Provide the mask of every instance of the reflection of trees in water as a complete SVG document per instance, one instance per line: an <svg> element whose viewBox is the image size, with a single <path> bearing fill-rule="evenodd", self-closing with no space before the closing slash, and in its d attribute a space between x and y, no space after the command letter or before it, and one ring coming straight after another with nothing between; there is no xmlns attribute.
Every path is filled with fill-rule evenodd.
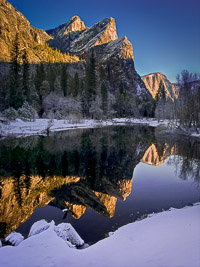
<svg viewBox="0 0 200 267"><path fill-rule="evenodd" d="M165 146L163 145L167 143L170 148L175 147L175 150L173 154L175 155L174 157L170 157L168 164L172 164L175 166L176 170L176 175L180 177L181 179L185 180L192 179L195 181L200 182L200 141L197 139L192 139L184 138L180 140L181 139L176 139L172 137L170 138L168 137L164 142L161 138L157 138L157 142L159 142L160 146Z"/></svg>
<svg viewBox="0 0 200 267"><path fill-rule="evenodd" d="M142 127L111 127L113 128L95 129L78 132L76 137L75 133L71 137L63 135L62 139L58 139L56 135L51 137L42 137L37 139L37 143L33 137L33 142L25 138L24 143L16 139L16 145L13 140L10 144L5 142L5 146L1 145L0 156L0 174L3 176L10 176L19 177L26 174L27 190L29 187L30 179L30 175L38 175L42 177L59 175L60 176L73 175L81 177L83 176L89 179L93 187L102 175L118 178L125 177L129 177L135 164L143 151L150 144L153 137L151 130L144 132ZM132 161L133 165L129 165Z"/></svg>
<svg viewBox="0 0 200 267"><path fill-rule="evenodd" d="M9 229L9 227L6 222L0 222L0 239L4 238L4 236L7 230L8 227Z"/></svg>
<svg viewBox="0 0 200 267"><path fill-rule="evenodd" d="M164 140L157 138L155 139L153 130L148 127L129 127L111 127L107 128L76 131L70 134L67 132L56 134L52 136L35 138L29 137L20 140L16 139L9 142L5 140L0 143L0 180L0 202L2 199L3 187L1 184L5 177L13 177L8 179L10 179L14 189L11 193L17 201L16 205L19 211L24 209L32 203L32 210L51 201L56 206L62 208L70 205L69 211L78 217L85 211L86 207L92 208L106 216L112 216L117 198L124 199L128 196L131 190L133 170L142 158L145 152L152 143L157 147L159 159L163 159L163 153L166 154L165 160L170 154L171 148L174 147L173 153L176 157L171 157L169 162L176 165L178 174L183 178L191 177L199 181L200 157L200 151L199 142L192 140L175 140L171 137ZM63 182L66 176L69 178L67 183ZM8 220L8 226L12 220ZM7 229L3 223L1 226ZM72 176L77 179L72 180ZM1 223L6 221L4 218ZM25 211L21 218L25 215Z"/></svg>
<svg viewBox="0 0 200 267"><path fill-rule="evenodd" d="M147 153L147 158L143 159L144 162L149 159L153 161L157 157L162 165L169 156L173 156L168 159L168 164L173 164L176 169L176 175L182 179L186 180L191 179L200 183L200 140L196 138L192 138L188 137L173 135L166 136L158 133L157 129L155 132L155 140L152 146L152 150L148 151L150 153L156 153L156 155L148 155ZM151 163L150 161L146 163Z"/></svg>
<svg viewBox="0 0 200 267"><path fill-rule="evenodd" d="M25 167L24 169L25 179L24 178L25 187L28 195L28 192L31 186L31 168L28 156L25 160Z"/></svg>
<svg viewBox="0 0 200 267"><path fill-rule="evenodd" d="M175 147L174 154L181 156L174 158L174 163L180 171L178 175L184 179L188 176L192 176L195 180L199 180L200 141L196 140L180 140L170 137L163 139L159 137L155 139L152 129L148 127L136 127L115 127L85 130L60 133L47 137L31 137L20 139L11 140L11 142L6 141L1 143L0 156L0 175L4 177L16 177L16 194L20 195L20 175L26 175L25 186L28 191L31 183L30 175L38 175L44 178L47 176L62 176L73 175L81 177L86 177L92 188L97 188L101 182L101 177L106 176L111 180L131 178L130 176L134 167L143 156L145 151L152 142L156 145L157 152L160 160L163 159L163 154Z"/></svg>
<svg viewBox="0 0 200 267"><path fill-rule="evenodd" d="M176 170L176 175L182 179L185 180L189 180L189 179L193 180L198 183L200 183L200 160L194 159L189 158L184 156L174 156L169 159L168 164L172 164L175 166Z"/></svg>
<svg viewBox="0 0 200 267"><path fill-rule="evenodd" d="M69 205L70 214L74 212L74 216L80 217L87 208L91 208L100 213L106 216L113 216L117 198L124 199L130 194L132 182L132 175L133 169L140 160L144 152L153 140L153 131L148 127L145 132L143 127L139 127L113 127L77 131L60 133L52 136L35 138L31 137L0 142L0 184L1 220L2 234L8 234L11 228L13 231L19 224L30 216L34 209L43 206L52 201L55 206L60 207ZM15 214L17 209L18 214Z"/></svg>

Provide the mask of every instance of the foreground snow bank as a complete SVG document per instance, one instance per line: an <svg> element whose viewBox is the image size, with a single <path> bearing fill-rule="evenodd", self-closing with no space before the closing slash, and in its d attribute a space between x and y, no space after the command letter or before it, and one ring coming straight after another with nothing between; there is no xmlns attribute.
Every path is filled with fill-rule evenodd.
<svg viewBox="0 0 200 267"><path fill-rule="evenodd" d="M0 248L0 266L93 266L153 266L176 266L195 267L200 266L200 205L196 205L192 207L187 207L179 210L173 209L155 215L144 220L135 222L122 227L109 237L84 250L76 250L69 247L64 240L57 236L52 225L46 230L39 234L32 236L24 241L18 247L6 247Z"/></svg>
<svg viewBox="0 0 200 267"><path fill-rule="evenodd" d="M48 229L52 224L52 228L54 224L54 231L56 232L57 236L61 237L67 243L69 247L73 248L78 247L80 247L84 245L84 241L75 230L70 223L62 223L56 226L54 221L53 221L50 223L46 222L43 218L42 220L35 222L32 226L29 233L29 237L39 234Z"/></svg>

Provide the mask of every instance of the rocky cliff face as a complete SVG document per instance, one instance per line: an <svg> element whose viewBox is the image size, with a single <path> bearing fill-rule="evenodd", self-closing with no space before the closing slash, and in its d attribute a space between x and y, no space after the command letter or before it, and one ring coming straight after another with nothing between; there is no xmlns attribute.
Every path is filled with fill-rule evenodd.
<svg viewBox="0 0 200 267"><path fill-rule="evenodd" d="M77 16L73 16L68 22L54 29L46 31L55 38L61 38L61 39L66 37L69 33L74 32L79 33L87 29L87 28L84 24L84 22Z"/></svg>
<svg viewBox="0 0 200 267"><path fill-rule="evenodd" d="M149 96L144 84L140 77L137 73L134 66L133 47L126 37L117 38L116 24L114 18L106 18L103 20L88 28L80 19L78 16L74 16L66 23L54 29L46 31L53 37L49 41L50 46L60 49L64 53L68 53L74 56L79 56L87 61L90 57L93 51L96 60L97 70L101 66L104 68L107 78L109 86L111 91L115 92L118 88L121 81L124 83L125 89L135 94Z"/></svg>
<svg viewBox="0 0 200 267"><path fill-rule="evenodd" d="M86 53L90 49L95 46L104 44L117 39L116 26L114 18L107 18L99 22L93 26L89 28L85 26L78 16L74 16L66 23L54 29L46 31L54 38L50 41L50 45L61 50L63 52L68 52L75 55L82 55Z"/></svg>
<svg viewBox="0 0 200 267"><path fill-rule="evenodd" d="M40 30L30 26L30 22L18 11L8 2L5 0L0 0L0 48L1 46L0 53L0 61L10 61L10 54L13 42L18 32L22 47L33 47L40 44L44 44L51 38L44 30Z"/></svg>
<svg viewBox="0 0 200 267"><path fill-rule="evenodd" d="M159 73L152 73L141 77L145 84L147 89L148 89L154 99L155 99L157 93L159 88L160 82L162 81L164 85L167 98L173 100L177 98L178 96L178 90L176 86L170 82L164 74L157 72Z"/></svg>
<svg viewBox="0 0 200 267"><path fill-rule="evenodd" d="M11 59L11 53L14 41L16 38L16 34L17 34L19 42L21 53L19 54L19 58L22 58L23 52L25 48L27 51L30 63L50 62L49 61L51 57L51 62L59 62L60 59L63 62L67 62L71 63L78 62L79 58L75 57L71 57L64 55L60 55L51 49L47 46L48 42L52 38L45 30L41 30L31 26L29 22L24 15L14 8L10 3L5 0L0 0L0 62L9 62ZM69 30L71 29L69 24Z"/></svg>
<svg viewBox="0 0 200 267"><path fill-rule="evenodd" d="M98 74L101 66L105 71L109 91L114 93L118 90L121 80L125 89L135 95L149 98L150 95L140 77L137 73L134 66L133 50L131 44L125 36L118 39L116 28L116 24L114 18L106 18L90 27L86 27L84 23L78 16L74 16L66 23L54 29L46 31L37 29L31 26L28 20L9 3L5 0L0 0L0 62L9 62L13 43L17 33L20 40L20 44L23 49L26 48L28 52L30 62L35 63L46 62L50 63L59 62L75 63L82 61L81 67L73 66L81 77L83 77L88 61L93 51L96 61L96 69ZM63 54L57 53L59 49Z"/></svg>

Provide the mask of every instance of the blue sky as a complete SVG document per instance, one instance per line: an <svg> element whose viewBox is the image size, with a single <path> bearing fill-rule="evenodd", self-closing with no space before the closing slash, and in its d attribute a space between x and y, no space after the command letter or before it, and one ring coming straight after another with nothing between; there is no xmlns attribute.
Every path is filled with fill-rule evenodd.
<svg viewBox="0 0 200 267"><path fill-rule="evenodd" d="M25 15L33 26L44 29L48 29L56 27L68 21L74 15L78 15L84 21L86 26L91 26L106 17L114 17L117 25L118 37L127 36L133 46L136 70L141 75L147 74L153 72L161 72L167 76L170 81L175 82L176 74L181 72L182 69L187 69L191 72L195 72L200 73L200 0L100 0L55 0L9 0L14 6Z"/></svg>

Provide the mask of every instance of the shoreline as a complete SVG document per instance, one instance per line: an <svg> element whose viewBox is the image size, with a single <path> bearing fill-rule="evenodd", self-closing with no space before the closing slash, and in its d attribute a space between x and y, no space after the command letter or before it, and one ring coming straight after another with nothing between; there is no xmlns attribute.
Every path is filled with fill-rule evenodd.
<svg viewBox="0 0 200 267"><path fill-rule="evenodd" d="M72 249L64 240L57 235L54 229L54 222L50 223L50 227L47 229L24 240L17 247L7 246L0 248L0 266L13 266L13 262L18 266L109 266L162 266L190 266L195 267L199 266L200 260L199 254L200 242L199 235L200 207L200 203L196 203L191 206L187 206L181 209L172 208L166 211L150 215L145 219L131 223L121 227L106 238L83 250ZM112 256L114 252L115 256Z"/></svg>
<svg viewBox="0 0 200 267"><path fill-rule="evenodd" d="M3 139L10 137L24 137L34 135L42 135L46 136L54 132L64 131L76 129L86 129L104 127L108 126L125 125L146 125L152 127L158 127L158 126L162 127L162 132L168 134L182 134L187 136L196 137L200 137L200 132L199 134L195 133L189 133L182 131L182 132L174 127L170 128L172 126L169 126L170 122L169 120L162 120L158 121L157 119L150 118L148 119L144 118L140 119L132 118L112 118L114 119L105 120L83 119L82 120L73 122L69 120L61 120L53 119L55 120L45 119L37 119L34 121L24 121L20 119L16 119L15 121L8 121L7 124L0 122L0 138Z"/></svg>

